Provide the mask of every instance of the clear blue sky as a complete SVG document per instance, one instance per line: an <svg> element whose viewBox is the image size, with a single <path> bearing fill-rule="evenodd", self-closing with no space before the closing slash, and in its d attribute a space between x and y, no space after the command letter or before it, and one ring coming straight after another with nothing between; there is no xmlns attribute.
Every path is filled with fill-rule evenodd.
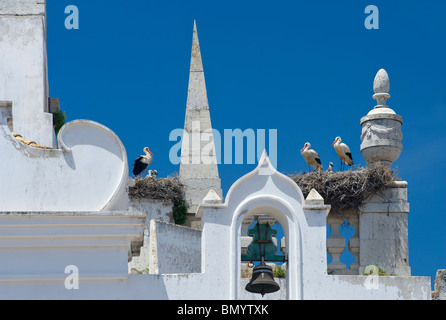
<svg viewBox="0 0 446 320"><path fill-rule="evenodd" d="M393 166L409 184L409 260L413 275L434 276L437 269L446 267L446 204L445 200L446 164L446 2L437 0L413 1L232 1L152 1L144 0L126 1L48 0L48 44L50 96L59 98L68 120L89 119L102 123L115 132L125 145L130 163L141 153L144 146L149 146L155 155L151 167L164 177L180 169L169 162L169 151L174 143L169 141L169 132L184 125L193 25L193 19L197 21L213 127L221 132L225 129L278 129L278 170L287 174L308 169L299 151L307 140L319 153L325 167L332 160L338 170L338 159L331 144L339 134L350 147L356 164L366 164L360 153L360 120L374 105L372 84L376 73L381 67L387 69L391 84L389 106L403 117L403 154ZM220 164L219 168L224 194L236 179L253 169L255 165ZM371 4L379 8L379 30L368 30L364 27L365 7ZM79 30L67 30L64 25L67 5L78 5L80 17Z"/></svg>

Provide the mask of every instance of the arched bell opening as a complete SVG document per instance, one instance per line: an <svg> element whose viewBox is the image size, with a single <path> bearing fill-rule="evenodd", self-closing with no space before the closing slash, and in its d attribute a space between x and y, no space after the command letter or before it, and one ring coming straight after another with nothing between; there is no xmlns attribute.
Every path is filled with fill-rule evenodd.
<svg viewBox="0 0 446 320"><path fill-rule="evenodd" d="M242 288L249 292L263 295L277 292L284 283L281 279L285 278L286 274L286 256L281 250L281 240L283 239L282 243L286 242L283 233L283 228L277 220L267 215L259 215L246 218L242 221L241 244L241 268ZM249 281L246 285L244 284L248 279Z"/></svg>
<svg viewBox="0 0 446 320"><path fill-rule="evenodd" d="M267 264L278 262L282 266L285 261L286 265L285 281L278 281L282 286L280 296L284 297L282 289L286 292L285 299L299 299L301 295L301 245L299 225L291 209L285 202L278 198L272 197L271 199L265 198L252 199L239 206L236 213L233 226L234 234L235 253L233 262L235 266L233 281L234 298L249 297L244 291L247 280L242 281L242 263L250 263L253 252L247 252L247 248L254 238L246 238L245 232L253 236L258 234L259 230L255 227L259 221L261 226L260 233L265 234L265 230L273 231L275 237L278 233L277 227L281 228L281 234L284 239L282 243L284 247L288 248L287 254L283 254L280 250L281 243L272 239L274 246L270 246L264 262ZM261 263L260 255L265 246L259 246L258 250L253 250L258 256L257 260L250 265L253 268ZM268 239L261 239L261 241L271 241ZM272 238L271 233L266 236ZM273 221L274 228L270 225ZM273 250L276 246L278 250Z"/></svg>

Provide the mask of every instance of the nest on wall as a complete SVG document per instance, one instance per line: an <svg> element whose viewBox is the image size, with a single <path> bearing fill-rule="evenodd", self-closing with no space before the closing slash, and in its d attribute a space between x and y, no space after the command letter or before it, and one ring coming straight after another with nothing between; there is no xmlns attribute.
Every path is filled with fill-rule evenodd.
<svg viewBox="0 0 446 320"><path fill-rule="evenodd" d="M135 184L133 187L129 187L129 196L133 199L146 199L167 201L171 201L175 205L183 202L184 198L184 187L177 175L176 175L165 178L148 177L142 178L135 178Z"/></svg>
<svg viewBox="0 0 446 320"><path fill-rule="evenodd" d="M313 188L324 198L325 204L331 204L331 213L338 212L348 209L358 209L366 198L385 189L393 181L395 176L393 170L384 164L377 162L363 168L341 172L333 172L315 171L308 174L299 173L288 175L301 189L305 198Z"/></svg>

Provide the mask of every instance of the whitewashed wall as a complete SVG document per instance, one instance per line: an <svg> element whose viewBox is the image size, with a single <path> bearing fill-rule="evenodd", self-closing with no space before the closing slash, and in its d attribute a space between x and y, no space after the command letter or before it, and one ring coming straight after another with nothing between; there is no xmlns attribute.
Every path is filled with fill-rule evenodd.
<svg viewBox="0 0 446 320"><path fill-rule="evenodd" d="M201 231L164 222L153 220L150 223L150 251L152 255L151 263L149 268L150 273L157 274L192 273L201 273Z"/></svg>
<svg viewBox="0 0 446 320"><path fill-rule="evenodd" d="M146 224L144 230L143 245L140 249L140 254L132 258L128 265L129 272L133 273L144 272L146 273L149 268L153 257L150 242L150 224L151 220L170 222L174 222L173 213L173 203L170 201L166 201L147 199L130 198L130 205L129 210L132 211L143 212L146 216ZM134 185L134 181L129 181L129 184Z"/></svg>
<svg viewBox="0 0 446 320"><path fill-rule="evenodd" d="M87 120L75 120L64 125L58 135L59 149L41 149L27 145L17 140L12 134L8 126L8 120L13 116L14 104L0 103L0 153L1 157L0 176L0 202L2 211L81 211L126 210L129 206L127 192L128 170L127 155L125 149L120 140L110 129L96 122Z"/></svg>
<svg viewBox="0 0 446 320"><path fill-rule="evenodd" d="M53 125L52 114L48 113L48 80L47 69L45 1L19 0L1 0L0 5L0 28L1 32L0 43L0 100L12 101L14 106L13 113L13 131L20 134L25 138L34 141L44 146L55 147L56 143Z"/></svg>

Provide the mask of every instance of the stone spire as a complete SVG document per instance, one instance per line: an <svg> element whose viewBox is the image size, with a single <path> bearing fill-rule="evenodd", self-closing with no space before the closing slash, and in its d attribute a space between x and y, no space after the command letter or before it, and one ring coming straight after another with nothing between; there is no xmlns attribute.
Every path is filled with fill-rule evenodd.
<svg viewBox="0 0 446 320"><path fill-rule="evenodd" d="M185 193L189 208L189 213L194 215L199 205L206 196L211 188L222 198L221 183L218 172L217 160L211 122L203 67L196 24L194 20L194 27L190 70L187 102L181 154L181 162L179 176L185 187Z"/></svg>
<svg viewBox="0 0 446 320"><path fill-rule="evenodd" d="M187 109L199 110L204 109L209 109L203 67L200 48L197 29L195 19L194 24L193 38L190 69L189 85L187 103Z"/></svg>

